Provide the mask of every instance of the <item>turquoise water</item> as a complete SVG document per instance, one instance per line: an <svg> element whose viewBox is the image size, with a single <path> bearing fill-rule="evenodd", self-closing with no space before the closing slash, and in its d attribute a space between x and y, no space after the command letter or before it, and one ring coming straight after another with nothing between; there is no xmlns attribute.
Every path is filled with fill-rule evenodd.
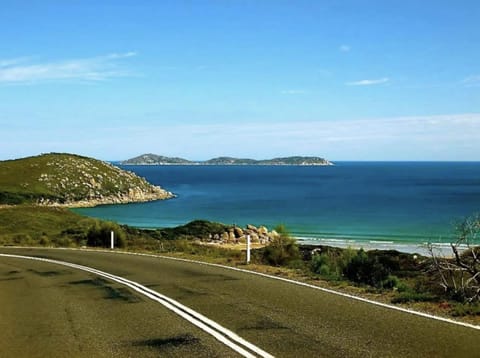
<svg viewBox="0 0 480 358"><path fill-rule="evenodd" d="M340 162L333 166L320 167L266 166L121 166L178 195L176 199L139 204L113 205L90 208L74 209L80 213L145 228L169 227L183 224L195 219L204 219L239 225L265 225L271 229L282 222L295 236L314 240L327 238L341 240L417 243L428 241L442 242L451 236L454 223L466 216L480 212L480 162Z"/></svg>

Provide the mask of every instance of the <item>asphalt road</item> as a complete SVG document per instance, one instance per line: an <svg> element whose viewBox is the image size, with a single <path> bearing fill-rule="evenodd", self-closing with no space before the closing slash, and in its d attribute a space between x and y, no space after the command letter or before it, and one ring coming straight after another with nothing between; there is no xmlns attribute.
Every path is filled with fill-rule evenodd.
<svg viewBox="0 0 480 358"><path fill-rule="evenodd" d="M202 357L236 357L236 353L157 303L134 293L120 285L81 271L52 264L16 259L0 258L0 357L184 357L192 355Z"/></svg>
<svg viewBox="0 0 480 358"><path fill-rule="evenodd" d="M312 289L267 278L215 267L156 258L108 253L35 249L10 249L0 249L4 253L46 257L85 265L136 281L176 300L230 329L257 346L278 357L478 357L480 350L480 331L404 313ZM0 257L0 327L4 333L0 335L0 347L6 347L15 356L42 356L44 351L59 351L58 356L144 356L234 356L234 353L206 334L157 304L125 288L94 276L56 265Z"/></svg>

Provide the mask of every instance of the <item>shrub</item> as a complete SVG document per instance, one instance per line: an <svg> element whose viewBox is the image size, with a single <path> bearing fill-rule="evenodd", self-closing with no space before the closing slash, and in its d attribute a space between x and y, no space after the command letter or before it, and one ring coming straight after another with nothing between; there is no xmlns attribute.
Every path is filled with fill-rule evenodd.
<svg viewBox="0 0 480 358"><path fill-rule="evenodd" d="M383 284L391 272L379 261L377 256L370 256L361 248L344 269L344 273L348 279L354 282L367 284L378 288L382 288Z"/></svg>
<svg viewBox="0 0 480 358"><path fill-rule="evenodd" d="M125 233L121 227L117 224L110 222L104 222L96 221L92 227L88 230L87 237L87 245L97 247L109 247L110 243L111 231L115 232L114 233L115 241L115 247L125 247L126 243L126 237Z"/></svg>
<svg viewBox="0 0 480 358"><path fill-rule="evenodd" d="M295 239L290 236L283 225L275 228L275 229L279 234L279 236L273 239L268 246L264 248L263 255L263 260L267 263L271 265L280 266L286 265L292 261L300 259L300 255L298 247Z"/></svg>
<svg viewBox="0 0 480 358"><path fill-rule="evenodd" d="M381 283L381 287L385 289L392 289L398 286L400 282L398 278L399 277L397 277L393 275L388 275L388 277L384 280Z"/></svg>
<svg viewBox="0 0 480 358"><path fill-rule="evenodd" d="M198 238L205 239L209 237L209 235L213 235L217 234L220 235L228 229L227 226L219 223L211 222L204 220L196 220L181 226L170 228L166 228L157 230L155 234L160 238L169 239L176 239L182 236L186 238Z"/></svg>
<svg viewBox="0 0 480 358"><path fill-rule="evenodd" d="M480 315L480 304L477 303L475 304L470 303L466 304L458 303L452 308L451 312L452 316L458 316L456 317L469 315L470 316Z"/></svg>
<svg viewBox="0 0 480 358"><path fill-rule="evenodd" d="M406 291L401 293L400 293L391 300L392 303L398 303L419 302L425 302L434 301L437 299L434 295L427 293L423 293L410 291Z"/></svg>
<svg viewBox="0 0 480 358"><path fill-rule="evenodd" d="M51 242L47 235L42 235L39 240L39 244L42 246L46 246L50 245Z"/></svg>
<svg viewBox="0 0 480 358"><path fill-rule="evenodd" d="M301 270L305 269L305 263L303 260L299 259L294 259L296 260L293 260L288 263L288 267L294 269Z"/></svg>
<svg viewBox="0 0 480 358"><path fill-rule="evenodd" d="M310 263L310 267L311 271L327 278L334 279L340 279L344 276L343 272L356 254L356 251L350 248L344 249L339 249L327 248L325 252L318 254L313 255Z"/></svg>

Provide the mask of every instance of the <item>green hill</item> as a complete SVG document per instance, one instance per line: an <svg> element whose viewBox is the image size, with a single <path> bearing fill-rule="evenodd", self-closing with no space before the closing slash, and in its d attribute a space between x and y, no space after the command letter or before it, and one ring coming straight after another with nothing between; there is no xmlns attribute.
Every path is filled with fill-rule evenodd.
<svg viewBox="0 0 480 358"><path fill-rule="evenodd" d="M143 178L138 177L134 173L122 170L108 163L90 158L69 154L50 153L37 156L5 161L0 161L0 204L33 204L79 206L92 206L102 204L110 204L156 200L169 198L173 195L159 187L151 185Z"/></svg>

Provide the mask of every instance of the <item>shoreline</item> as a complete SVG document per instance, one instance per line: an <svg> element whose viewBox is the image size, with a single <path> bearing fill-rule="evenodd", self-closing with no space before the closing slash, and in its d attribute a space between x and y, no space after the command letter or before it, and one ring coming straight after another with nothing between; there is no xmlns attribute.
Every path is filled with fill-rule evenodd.
<svg viewBox="0 0 480 358"><path fill-rule="evenodd" d="M139 192L114 195L100 198L95 198L82 200L63 203L47 201L32 204L34 205L48 207L59 207L72 209L77 208L92 208L104 205L119 205L139 203L167 200L175 198L177 196L171 192L155 186L155 191L147 193L143 192Z"/></svg>
<svg viewBox="0 0 480 358"><path fill-rule="evenodd" d="M365 251L378 250L394 250L405 253L412 254L418 254L424 256L430 256L430 254L426 247L427 242L419 243L397 242L392 241L370 240L354 240L331 238L309 238L294 236L294 237L299 245L326 246L336 247L346 249L346 248L359 249L363 248ZM450 243L442 243L437 242L432 243L435 253L444 257L452 257L453 253L451 248ZM461 252L466 248L459 248Z"/></svg>

